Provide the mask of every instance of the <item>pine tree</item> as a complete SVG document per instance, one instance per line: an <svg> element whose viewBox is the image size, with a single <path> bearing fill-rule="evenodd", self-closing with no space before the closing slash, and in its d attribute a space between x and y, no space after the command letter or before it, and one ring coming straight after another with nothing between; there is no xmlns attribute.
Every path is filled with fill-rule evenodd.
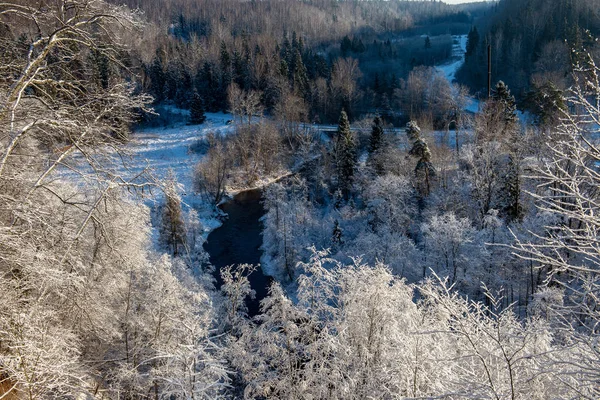
<svg viewBox="0 0 600 400"><path fill-rule="evenodd" d="M160 54L158 49L154 58L149 72L151 83L151 92L157 103L163 99L164 94L165 78L164 68Z"/></svg>
<svg viewBox="0 0 600 400"><path fill-rule="evenodd" d="M479 34L477 28L473 26L468 35L466 49L465 58L467 59L473 57L475 54L479 45Z"/></svg>
<svg viewBox="0 0 600 400"><path fill-rule="evenodd" d="M165 204L163 207L161 219L161 225L159 233L161 242L169 248L174 256L180 255L180 249L185 247L186 241L186 232L181 205L181 201L177 192L175 181L170 181L165 189Z"/></svg>
<svg viewBox="0 0 600 400"><path fill-rule="evenodd" d="M338 186L342 193L345 200L349 198L357 162L356 144L350 126L346 112L342 110L340 117L336 136L335 149L335 158L337 174Z"/></svg>
<svg viewBox="0 0 600 400"><path fill-rule="evenodd" d="M191 103L190 108L190 124L201 124L205 122L206 118L205 113L204 102L200 95L196 92L194 92Z"/></svg>
<svg viewBox="0 0 600 400"><path fill-rule="evenodd" d="M351 52L352 46L352 42L348 36L346 34L342 40L341 42L340 49L343 56L345 57L350 50Z"/></svg>
<svg viewBox="0 0 600 400"><path fill-rule="evenodd" d="M309 85L306 68L303 63L302 56L297 48L294 53L293 60L293 86L297 93L305 97L308 93Z"/></svg>
<svg viewBox="0 0 600 400"><path fill-rule="evenodd" d="M429 36L426 36L424 46L425 49L431 49L432 45L431 44L431 40Z"/></svg>
<svg viewBox="0 0 600 400"><path fill-rule="evenodd" d="M421 193L426 196L430 193L431 185L431 180L436 176L436 171L431 161L431 153L425 141L421 137L421 131L416 122L411 121L407 124L406 133L409 139L413 144L409 152L410 155L419 159L415 168L415 175L419 182L421 187L420 188Z"/></svg>
<svg viewBox="0 0 600 400"><path fill-rule="evenodd" d="M561 90L556 87L554 83L548 81L539 87L535 86L526 96L524 103L527 110L531 112L535 117L537 124L544 127L556 126L559 122L561 117L567 110L565 99Z"/></svg>
<svg viewBox="0 0 600 400"><path fill-rule="evenodd" d="M101 51L92 48L91 57L92 61L95 65L96 69L94 74L96 79L100 85L104 89L108 89L109 84L110 72L109 58Z"/></svg>
<svg viewBox="0 0 600 400"><path fill-rule="evenodd" d="M520 199L521 193L521 181L519 164L513 155L509 156L507 170L504 177L503 191L504 209L503 210L506 216L507 222L511 222L520 221L523 216L523 207Z"/></svg>
<svg viewBox="0 0 600 400"><path fill-rule="evenodd" d="M343 232L341 228L337 219L334 222L334 226L331 239L332 243L332 247L337 250L338 247L344 243L343 238Z"/></svg>
<svg viewBox="0 0 600 400"><path fill-rule="evenodd" d="M514 96L510 92L507 85L503 81L499 81L496 85L491 98L501 106L501 110L505 124L513 124L517 122L516 107L516 102Z"/></svg>
<svg viewBox="0 0 600 400"><path fill-rule="evenodd" d="M381 119L378 115L374 120L370 138L369 140L367 164L373 167L373 168L378 175L383 175L385 171L382 161L380 158L382 148L384 144L384 133Z"/></svg>

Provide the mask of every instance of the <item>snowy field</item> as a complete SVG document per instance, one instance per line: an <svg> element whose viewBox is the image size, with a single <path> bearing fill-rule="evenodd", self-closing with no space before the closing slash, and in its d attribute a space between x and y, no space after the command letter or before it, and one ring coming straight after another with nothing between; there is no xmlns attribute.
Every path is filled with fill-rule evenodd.
<svg viewBox="0 0 600 400"><path fill-rule="evenodd" d="M193 194L192 178L194 167L202 158L205 152L196 150L202 147L202 142L210 131L225 134L233 131L233 127L226 122L233 119L232 114L218 113L206 113L206 122L200 125L188 125L183 123L163 128L146 128L135 131L130 142L127 147L133 158L131 162L141 170L147 165L153 169L153 173L159 182L164 181L171 169L181 186L183 197ZM187 113L183 109L178 112Z"/></svg>

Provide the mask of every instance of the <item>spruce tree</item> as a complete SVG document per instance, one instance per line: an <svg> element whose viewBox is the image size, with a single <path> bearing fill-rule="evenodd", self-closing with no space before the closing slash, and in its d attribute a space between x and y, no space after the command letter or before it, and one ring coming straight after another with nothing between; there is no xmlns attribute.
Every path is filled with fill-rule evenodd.
<svg viewBox="0 0 600 400"><path fill-rule="evenodd" d="M356 169L357 159L356 145L353 134L350 129L349 121L346 112L342 110L340 117L336 136L335 149L335 158L337 174L338 186L342 193L345 200L348 199L352 187L355 169Z"/></svg>
<svg viewBox="0 0 600 400"><path fill-rule="evenodd" d="M308 94L309 84L306 67L303 62L302 57L298 49L296 49L294 53L293 60L293 86L296 92L302 96L306 96Z"/></svg>
<svg viewBox="0 0 600 400"><path fill-rule="evenodd" d="M426 36L425 41L424 48L427 49L431 49L432 45L431 44L431 40L429 36Z"/></svg>
<svg viewBox="0 0 600 400"><path fill-rule="evenodd" d="M432 177L433 179L436 175L436 171L431 161L431 153L425 141L421 137L421 131L416 122L411 121L407 124L406 133L409 139L413 144L409 152L410 155L419 159L415 168L415 175L419 184L421 193L426 196L430 193Z"/></svg>
<svg viewBox="0 0 600 400"><path fill-rule="evenodd" d="M161 226L159 232L161 242L169 248L174 256L180 255L180 249L185 247L186 241L186 232L181 205L181 201L176 190L176 182L170 181L165 189L165 203L163 207L161 219Z"/></svg>
<svg viewBox="0 0 600 400"><path fill-rule="evenodd" d="M109 87L110 69L109 60L107 56L103 52L99 50L92 49L91 54L91 60L95 65L95 69L94 74L97 81L103 89L107 89Z"/></svg>
<svg viewBox="0 0 600 400"><path fill-rule="evenodd" d="M158 49L150 67L149 73L151 82L151 86L150 91L154 98L157 103L163 100L164 92L165 80L165 75L164 68L160 54Z"/></svg>
<svg viewBox="0 0 600 400"><path fill-rule="evenodd" d="M516 106L516 102L514 96L510 92L507 85L502 81L498 81L493 92L492 97L493 100L498 103L501 108L501 110L505 124L510 125L517 123Z"/></svg>
<svg viewBox="0 0 600 400"><path fill-rule="evenodd" d="M520 169L518 161L515 156L510 155L508 161L507 169L504 176L503 189L502 198L503 196L503 211L506 217L507 222L511 222L520 221L523 216L523 207L520 199L521 195L521 184Z"/></svg>
<svg viewBox="0 0 600 400"><path fill-rule="evenodd" d="M538 87L534 85L534 88L527 95L524 102L526 109L532 113L535 117L537 124L544 127L550 127L558 125L561 117L567 110L566 101L561 90L557 88L555 84L549 81Z"/></svg>
<svg viewBox="0 0 600 400"><path fill-rule="evenodd" d="M203 99L201 97L197 92L194 92L190 106L190 124L200 124L204 123L206 119Z"/></svg>
<svg viewBox="0 0 600 400"><path fill-rule="evenodd" d="M352 46L352 42L348 36L346 34L342 40L341 42L340 49L343 56L345 57L350 50L351 52Z"/></svg>
<svg viewBox="0 0 600 400"><path fill-rule="evenodd" d="M375 171L379 175L383 175L385 171L381 158L381 151L383 147L384 143L384 133L381 119L378 115L374 120L370 138L369 140L367 164L371 166Z"/></svg>
<svg viewBox="0 0 600 400"><path fill-rule="evenodd" d="M479 45L479 34L477 28L473 26L468 35L466 49L465 58L467 59L473 57L475 54Z"/></svg>
<svg viewBox="0 0 600 400"><path fill-rule="evenodd" d="M342 244L343 244L343 232L341 228L337 219L334 222L334 226L332 234L332 238L331 240L333 249L337 250L338 246Z"/></svg>

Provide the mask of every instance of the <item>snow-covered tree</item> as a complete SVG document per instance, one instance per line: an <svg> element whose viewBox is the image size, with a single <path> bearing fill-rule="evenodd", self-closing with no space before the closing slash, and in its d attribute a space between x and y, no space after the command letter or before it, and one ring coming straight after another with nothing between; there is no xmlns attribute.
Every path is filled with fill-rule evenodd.
<svg viewBox="0 0 600 400"><path fill-rule="evenodd" d="M412 144L409 154L419 160L414 170L420 193L425 196L429 195L431 189L432 181L436 174L436 170L431 161L431 152L426 142L421 137L421 130L415 121L410 121L406 127L406 133L409 140Z"/></svg>
<svg viewBox="0 0 600 400"><path fill-rule="evenodd" d="M226 297L224 308L224 320L226 328L236 328L242 318L247 317L247 309L245 301L247 297L254 298L255 292L251 287L248 279L248 275L255 271L257 267L252 265L244 264L236 266L230 266L220 269L220 273L223 280L221 291Z"/></svg>
<svg viewBox="0 0 600 400"><path fill-rule="evenodd" d="M452 213L447 213L440 216L435 215L426 223L422 224L422 231L426 239L426 254L433 259L438 267L443 267L447 274L452 277L452 283L456 282L459 270L459 266L462 266L463 274L466 272L468 262L465 258L464 249L473 239L473 229L470 221L466 218L458 218Z"/></svg>
<svg viewBox="0 0 600 400"><path fill-rule="evenodd" d="M409 180L405 178L389 174L387 175L378 177L372 181L366 189L365 194L367 205L367 210L371 218L370 223L371 227L377 232L383 226L393 232L406 232L410 224L412 219L416 213L415 192Z"/></svg>
<svg viewBox="0 0 600 400"><path fill-rule="evenodd" d="M600 69L589 54L585 63L576 66L575 83L568 99L575 113L565 116L563 122L546 143L547 155L533 174L540 186L533 196L540 211L553 216L552 223L547 224L544 235L535 235L531 241L519 240L514 248L519 256L536 264L548 273L547 285L562 290L564 294L563 301L553 301L548 305L560 318L562 325L570 334L570 340L578 344L581 351L577 360L573 362L580 380L578 384L582 396L598 397L597 379L600 368L597 345L600 314L597 306L600 295L600 248L597 240L600 228L598 193L600 178L598 171L600 152L595 136L600 116L597 100L600 95Z"/></svg>
<svg viewBox="0 0 600 400"><path fill-rule="evenodd" d="M373 120L373 124L369 140L367 164L372 166L376 174L381 175L384 173L384 166L382 154L383 149L384 145L384 134L382 122L381 118L378 116Z"/></svg>
<svg viewBox="0 0 600 400"><path fill-rule="evenodd" d="M162 208L160 227L159 231L161 243L166 246L175 257L181 254L187 248L186 233L186 229L183 217L183 213L176 180L172 177L164 189L165 199L165 203Z"/></svg>
<svg viewBox="0 0 600 400"><path fill-rule="evenodd" d="M205 122L206 118L205 111L204 102L200 95L195 91L191 99L190 108L190 124L201 124Z"/></svg>
<svg viewBox="0 0 600 400"><path fill-rule="evenodd" d="M339 189L343 195L345 200L348 200L354 181L354 176L357 165L357 151L354 136L351 131L350 126L346 112L342 110L340 117L334 145L334 160L336 167L337 184Z"/></svg>

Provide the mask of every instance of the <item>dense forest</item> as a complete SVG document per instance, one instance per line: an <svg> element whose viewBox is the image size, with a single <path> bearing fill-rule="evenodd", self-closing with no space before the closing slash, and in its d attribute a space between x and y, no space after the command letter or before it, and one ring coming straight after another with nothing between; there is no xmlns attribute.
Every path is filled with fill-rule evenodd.
<svg viewBox="0 0 600 400"><path fill-rule="evenodd" d="M490 18L483 19L469 32L469 42L464 66L458 75L459 80L469 85L475 90L485 91L487 79L487 69L481 66L487 65L487 47L491 45L493 75L495 80L504 80L520 99L548 92L547 82L551 82L558 90L564 90L572 84L570 77L573 63L581 52L588 51L596 52L595 39L600 33L600 24L599 3L594 0L555 0L551 1L525 0L502 0L495 5Z"/></svg>
<svg viewBox="0 0 600 400"><path fill-rule="evenodd" d="M452 45L450 34L466 34L473 19L472 14L439 2L339 2L335 1L287 2L204 1L131 1L129 6L140 7L154 24L146 33L141 56L144 88L159 102L171 101L179 107L188 108L194 91L198 92L208 111L227 110L227 90L233 84L245 91L260 92L263 104L269 112L274 112L279 103L295 102L304 104L306 120L335 122L341 106L352 116L379 109L390 112L393 104L398 102L396 90L412 68L418 65L433 65L449 58ZM419 27L425 27L423 33L418 32Z"/></svg>
<svg viewBox="0 0 600 400"><path fill-rule="evenodd" d="M220 0L25 0L0 1L0 399L387 399L416 398L479 399L595 399L600 397L599 301L600 291L600 136L600 70L595 36L600 28L596 0L508 0L451 6L440 1ZM493 83L489 97L485 95L487 44L492 46Z"/></svg>

